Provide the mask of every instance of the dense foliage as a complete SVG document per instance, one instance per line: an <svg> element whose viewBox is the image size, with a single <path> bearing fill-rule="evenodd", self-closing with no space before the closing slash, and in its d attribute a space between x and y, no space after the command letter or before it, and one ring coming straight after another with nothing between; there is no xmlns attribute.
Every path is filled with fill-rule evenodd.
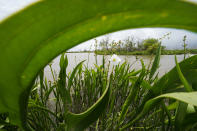
<svg viewBox="0 0 197 131"><path fill-rule="evenodd" d="M0 79L0 113L9 113L9 122L19 126L24 129L28 130L28 100L32 86L37 75L44 66L56 56L76 45L80 43L100 35L111 32L123 29L145 27L166 27L186 29L197 33L197 9L197 5L191 2L174 0L146 0L142 2L138 0L117 0L115 3L114 0L48 0L38 1L38 2L19 12L0 23ZM179 94L169 94L158 97L157 96L163 93L167 93L171 90L176 89L182 85L175 68L173 70L152 85L151 89L144 97L141 103L134 113L133 117L130 117L126 125L122 125L122 120L128 113L128 109L133 96L133 91L130 91L121 110L120 118L117 125L123 129L131 126L143 116L149 110L151 105L164 97L171 97L196 106L195 100L196 96L195 92ZM83 129L98 118L103 112L109 100L110 93L110 89L108 86L103 94L94 105L89 108L84 112L79 114L67 113L65 118L68 124L62 126L72 130L76 130ZM195 56L180 63L180 68L187 80L194 90L196 89L196 77L197 61ZM183 125L181 126L195 123L197 119L178 119L181 113L177 113L175 121L175 125ZM142 72L139 76L134 87L139 86L146 73ZM70 98L65 91L62 87L61 97ZM180 104L179 108L184 110L180 112L185 112L186 104ZM150 69L153 75L157 66ZM192 99L179 99L182 98L189 98L185 96L190 96ZM184 114L185 118L191 118L186 114ZM67 104L65 100L62 104ZM185 124L183 120L188 120ZM150 82L154 81L151 78ZM65 84L60 82L60 85Z"/></svg>
<svg viewBox="0 0 197 131"><path fill-rule="evenodd" d="M149 38L142 41L134 41L134 38L132 37L128 37L127 39L123 41L119 40L118 42L113 41L109 41L109 39L107 38L100 41L100 43L97 43L97 40L95 40L95 53L100 54L102 52L104 54L114 54L112 53L121 54L125 54L129 52L131 53L135 52L145 52L147 54L155 54L158 47L161 43L158 39L153 38ZM165 46L162 46L162 50L166 49L165 48ZM140 53L142 54L144 53Z"/></svg>
<svg viewBox="0 0 197 131"><path fill-rule="evenodd" d="M196 97L196 92L192 92L195 94L173 93L179 91L183 92L188 91L190 92L194 90L186 80L182 73L179 65L175 58L176 67L171 71L159 79L157 75L161 49L161 45L157 50L157 54L152 64L145 66L141 59L142 68L136 71L133 67L125 62L122 64L114 65L113 61L109 62L103 56L103 61L102 65L95 65L94 69L83 66L83 61L78 64L72 71L67 73L66 70L68 63L67 57L61 56L60 65L60 71L58 76L52 68L51 64L49 64L53 78L53 80L49 81L42 70L31 91L31 92L28 104L28 113L27 120L28 128L32 130L83 130L83 128L87 128L87 130L97 131L126 130L151 130L155 129L160 130L194 130L196 127L196 119L188 119L191 115L195 115L195 107L197 104L195 101ZM110 88L110 98L106 104L106 108L103 104L104 112L95 119L91 116L92 121L88 124L84 123L83 127L77 125L67 126L70 122L69 116L69 112L78 113L83 112L92 106L102 96L106 89L106 88ZM171 82L163 79L170 76L170 72L177 70L178 75L177 77L181 82L174 91L170 89L165 91L170 93L161 95L157 97L150 96L154 88L154 86L161 82L167 85ZM17 126L13 126L8 120L9 118L8 114L2 114L0 119L3 123L2 129L21 130ZM143 104L146 104L143 110L140 109ZM78 122L76 118L74 122Z"/></svg>

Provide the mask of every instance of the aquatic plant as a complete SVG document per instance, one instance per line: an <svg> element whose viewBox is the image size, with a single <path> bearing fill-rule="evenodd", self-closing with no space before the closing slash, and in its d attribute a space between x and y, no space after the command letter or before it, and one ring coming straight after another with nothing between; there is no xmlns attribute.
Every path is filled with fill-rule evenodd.
<svg viewBox="0 0 197 131"><path fill-rule="evenodd" d="M121 59L115 54L113 54L110 59L109 61L113 64L116 65L120 63L121 61Z"/></svg>

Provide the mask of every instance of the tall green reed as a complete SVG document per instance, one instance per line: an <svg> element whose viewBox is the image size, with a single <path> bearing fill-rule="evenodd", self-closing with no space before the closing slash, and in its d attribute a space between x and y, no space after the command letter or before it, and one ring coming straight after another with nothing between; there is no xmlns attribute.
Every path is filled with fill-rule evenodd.
<svg viewBox="0 0 197 131"><path fill-rule="evenodd" d="M164 131L173 130L195 130L197 120L191 116L196 116L196 106L195 101L197 98L195 95L196 72L195 72L197 60L196 56L186 59L179 64L175 58L176 67L160 78L158 78L158 71L161 52L161 46L159 46L153 62L145 66L143 60L140 60L143 67L139 70L133 69L131 65L126 62L116 65L110 65L111 63L107 63L104 55L101 65L94 64L94 69L84 65L84 61L79 62L73 69L71 72L67 72L67 67L69 62L67 57L63 54L60 59L60 72L57 74L52 68L51 64L49 65L53 79L52 82L46 79L43 69L40 73L39 76L31 90L28 106L28 126L30 130L60 130L76 131L80 130L99 131L124 130L160 130ZM93 107L98 101L105 93L109 93L109 100L106 96L104 103L100 102L103 108L101 114L91 113ZM82 120L80 113L85 112L83 117L90 114L90 116ZM1 116L0 122L5 122L7 116ZM192 96L190 100L185 99L190 95ZM179 92L185 92L186 94L179 94ZM188 91L194 94L187 94L187 91ZM109 91L105 92L107 88Z"/></svg>

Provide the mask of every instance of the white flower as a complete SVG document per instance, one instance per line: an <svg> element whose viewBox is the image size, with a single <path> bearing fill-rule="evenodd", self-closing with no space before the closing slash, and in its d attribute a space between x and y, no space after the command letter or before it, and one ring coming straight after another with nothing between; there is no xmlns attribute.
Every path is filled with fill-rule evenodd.
<svg viewBox="0 0 197 131"><path fill-rule="evenodd" d="M108 60L115 65L116 65L122 60L115 54L113 54L111 58Z"/></svg>
<svg viewBox="0 0 197 131"><path fill-rule="evenodd" d="M194 55L189 53L188 56L189 57L195 56Z"/></svg>

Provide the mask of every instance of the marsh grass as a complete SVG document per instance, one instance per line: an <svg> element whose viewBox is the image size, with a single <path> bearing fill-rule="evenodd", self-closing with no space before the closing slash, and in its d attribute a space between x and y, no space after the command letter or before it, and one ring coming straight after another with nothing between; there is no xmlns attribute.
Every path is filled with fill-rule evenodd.
<svg viewBox="0 0 197 131"><path fill-rule="evenodd" d="M71 72L67 73L66 70L68 63L68 59L62 55L60 62L60 71L59 76L55 76L56 72L55 74L50 64L51 72L53 78L53 82L47 81L44 75L42 70L40 74L39 79L40 80L35 83L35 87L33 88L29 102L28 115L29 120L28 122L31 128L37 130L42 129L51 130L56 130L60 129L62 124L66 124L63 117L64 117L65 112L69 111L75 113L80 113L88 109L92 105L99 99L108 85L111 90L110 101L104 113L100 116L98 120L90 126L87 130L115 130L119 128L119 126L126 124L129 120L135 114L138 107L142 101L143 96L147 93L148 88L144 87L147 83L156 80L157 76L152 80L153 75L157 70L159 62L155 63L154 69L149 69L151 64L146 68L142 60L141 61L142 65L142 69L136 71L133 67L126 62L122 63L124 64L113 65L112 69L110 69L110 62L106 64L107 59L106 61L103 56L103 61L101 65L95 64L95 68L88 68L87 66L83 66L83 61L78 64ZM140 121L134 124L136 125L132 128L140 129L146 127L145 124L150 125L150 121L146 122ZM152 70L150 77L149 75L149 71ZM124 113L122 116L122 112Z"/></svg>
<svg viewBox="0 0 197 131"><path fill-rule="evenodd" d="M114 67L110 72L109 64L105 68L105 61L103 57L103 63L99 66L95 64L95 68L87 68L85 65L83 68L83 62L80 62L73 70L73 71L64 76L61 73L65 73L67 65L63 66L60 63L60 72L58 79L54 79L57 78L50 65L53 78L53 82L48 82L47 79L43 79L43 71L41 71L39 81L36 82L31 94L29 102L29 113L28 117L33 119L34 117L33 124L31 119L29 120L29 124L31 125L33 129L49 129L54 128L54 130L58 129L59 124L64 121L60 119L64 116L64 112L69 110L74 113L80 113L88 109L92 105L99 99L108 85L111 89L111 101L106 110L108 115L102 115L94 126L89 127L90 130L95 130L96 126L100 128L106 129L107 128L111 129L111 126L117 122L118 114L116 113L121 111L121 105L122 105L131 87L131 81L127 78L137 75L140 71L130 70L130 66L126 62L121 65L112 66ZM63 84L65 94L61 94L62 89L60 89ZM41 119L47 117L47 119ZM68 60L66 59L64 62ZM41 124L40 119L42 122Z"/></svg>
<svg viewBox="0 0 197 131"><path fill-rule="evenodd" d="M66 71L69 62L65 54L62 54L59 65L61 71L57 74L52 68L51 63L49 65L53 79L52 81L47 80L42 69L30 93L28 106L27 123L29 130L55 131L72 130L72 128L68 128L67 114L70 112L77 114L81 113L87 110L103 95L104 91L108 88L110 89L110 96L109 101L103 113L99 114L99 118L92 121L86 129L88 131L103 131L126 130L160 130L164 131L175 130L195 130L197 120L194 118L192 119L191 115L196 116L196 112L195 102L191 98L190 105L185 102L180 102L178 97L176 100L170 98L162 99L157 97L163 94L167 96L169 92L185 92L187 91L194 92L195 83L191 86L191 81L188 82L184 75L186 70L193 68L194 65L189 64L192 60L196 61L194 57L186 59L183 63L178 63L175 58L176 67L162 77L158 79L158 73L161 51L161 46L159 46L156 52L153 62L151 60L148 65L144 65L143 59L141 61L141 70L134 70L132 66L125 61L123 64L114 65L103 58L102 64L100 65L95 64L94 68L90 68L84 64L84 60L80 62L69 72ZM3 129L11 128L16 130L18 128L8 124L10 123L5 121L9 116L1 114L0 119L4 125ZM86 120L94 119L93 116ZM169 86L173 86L172 90ZM189 109L190 113L187 113Z"/></svg>
<svg viewBox="0 0 197 131"><path fill-rule="evenodd" d="M64 117L66 112L80 113L85 111L95 103L100 98L107 86L109 86L111 92L109 104L102 115L85 130L92 131L132 130L171 130L180 129L182 123L181 119L185 118L187 104L182 102L183 107L174 100L166 99L149 105L149 111L141 117L138 116L141 106L149 100L146 98L152 90L153 86L159 81L158 72L161 50L161 46L159 46L157 50L153 63L151 60L149 65L145 66L143 60L141 60L142 69L138 70L133 69L132 66L125 62L123 64L113 65L112 69L110 69L110 61L107 65L103 56L103 63L100 65L95 64L95 68L89 68L83 65L84 60L78 64L72 71L67 73L66 69L69 63L67 57L63 54L60 60L60 72L58 77L50 65L53 81L50 82L44 77L44 73L42 70L39 76L39 81L36 82L31 94L28 107L28 126L34 130L66 130L66 122ZM190 131L195 127L189 127ZM176 64L181 72L177 62L177 61Z"/></svg>

